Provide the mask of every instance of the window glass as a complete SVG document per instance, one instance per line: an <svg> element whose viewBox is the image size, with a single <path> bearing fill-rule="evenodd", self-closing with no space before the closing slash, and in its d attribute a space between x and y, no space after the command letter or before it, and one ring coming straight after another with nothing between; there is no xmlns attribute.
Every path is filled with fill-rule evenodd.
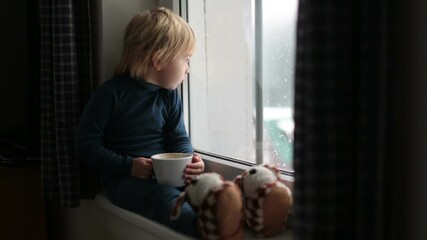
<svg viewBox="0 0 427 240"><path fill-rule="evenodd" d="M269 162L275 164L283 169L292 170L294 119L293 121L294 87L294 69L297 4L297 0L262 0L262 7L262 86L263 126L264 162Z"/></svg>
<svg viewBox="0 0 427 240"><path fill-rule="evenodd" d="M197 39L197 48L190 62L191 72L186 86L189 110L189 131L194 147L203 152L252 163L269 162L287 170L292 170L293 120L293 87L296 13L297 9L297 0L264 0L259 2L244 0L207 0L203 1L187 1L187 19L193 28Z"/></svg>

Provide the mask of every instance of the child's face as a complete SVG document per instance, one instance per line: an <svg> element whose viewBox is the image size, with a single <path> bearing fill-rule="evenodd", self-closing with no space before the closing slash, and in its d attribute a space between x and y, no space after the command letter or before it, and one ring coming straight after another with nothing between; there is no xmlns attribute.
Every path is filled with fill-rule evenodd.
<svg viewBox="0 0 427 240"><path fill-rule="evenodd" d="M186 54L179 55L170 62L162 67L157 73L157 84L162 87L168 89L174 89L181 83L185 80L186 76L189 72L189 60L191 56L191 52Z"/></svg>

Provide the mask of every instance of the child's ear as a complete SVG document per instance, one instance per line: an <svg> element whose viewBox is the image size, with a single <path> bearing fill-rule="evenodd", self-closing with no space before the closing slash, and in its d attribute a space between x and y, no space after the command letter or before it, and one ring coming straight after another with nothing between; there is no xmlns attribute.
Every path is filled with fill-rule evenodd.
<svg viewBox="0 0 427 240"><path fill-rule="evenodd" d="M158 56L157 52L158 51L154 52L151 60L154 67L157 71L160 71L161 70L161 66Z"/></svg>

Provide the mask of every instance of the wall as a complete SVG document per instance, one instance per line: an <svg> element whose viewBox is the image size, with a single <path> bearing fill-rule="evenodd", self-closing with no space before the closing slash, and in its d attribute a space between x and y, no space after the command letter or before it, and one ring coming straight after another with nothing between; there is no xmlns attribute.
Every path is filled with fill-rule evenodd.
<svg viewBox="0 0 427 240"><path fill-rule="evenodd" d="M9 11L2 11L1 29L6 34L2 36L2 45L7 47L2 47L1 56L3 78L0 83L0 113L3 117L0 118L0 133L14 127L22 127L25 123L25 113L27 97L26 93L27 89L27 35L27 2L22 0L18 1L6 0L2 7L4 9L9 9ZM16 109L22 109L22 111L16 111ZM18 31L13 29L20 29Z"/></svg>
<svg viewBox="0 0 427 240"><path fill-rule="evenodd" d="M2 75L0 81L0 139L6 139L27 148L31 150L39 148L40 130L40 99L39 95L40 89L40 38L39 33L37 1L27 0L8 0L3 2L1 16L0 26L2 31L1 54L1 71Z"/></svg>
<svg viewBox="0 0 427 240"><path fill-rule="evenodd" d="M41 185L40 168L39 164L27 164L6 167L0 166L0 239L23 239L42 240L46 238L45 227L45 219Z"/></svg>
<svg viewBox="0 0 427 240"><path fill-rule="evenodd" d="M96 32L99 46L95 46L98 50L98 77L98 81L101 82L111 78L115 68L120 59L123 45L123 39L125 27L134 15L145 9L152 8L158 6L159 2L155 0L126 0L122 1L110 0L105 0L101 1L95 1L95 10L98 14L97 19L99 32Z"/></svg>

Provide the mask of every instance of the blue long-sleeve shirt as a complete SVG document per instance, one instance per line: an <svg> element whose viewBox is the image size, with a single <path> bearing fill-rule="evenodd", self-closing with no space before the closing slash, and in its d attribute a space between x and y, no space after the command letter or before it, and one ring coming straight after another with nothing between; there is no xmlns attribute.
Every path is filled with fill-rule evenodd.
<svg viewBox="0 0 427 240"><path fill-rule="evenodd" d="M127 74L107 81L94 91L83 112L80 122L77 139L77 145L79 156L92 166L98 169L103 182L111 176L130 176L133 157L144 157L148 158L157 153L170 152L181 152L192 153L193 149L184 126L181 101L177 90L167 90L139 79L130 78Z"/></svg>

